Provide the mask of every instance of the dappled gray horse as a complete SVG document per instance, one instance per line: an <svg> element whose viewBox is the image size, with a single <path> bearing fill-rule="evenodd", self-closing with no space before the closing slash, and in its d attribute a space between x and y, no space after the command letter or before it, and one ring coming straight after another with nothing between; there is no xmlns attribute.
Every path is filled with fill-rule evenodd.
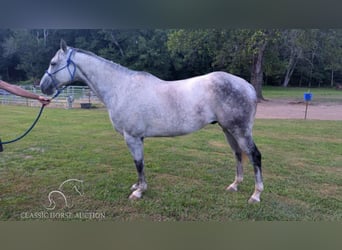
<svg viewBox="0 0 342 250"><path fill-rule="evenodd" d="M60 49L52 59L49 67L41 80L40 85L42 92L48 95L52 95L54 91L76 80L84 82L91 88L107 107L111 121L114 127L124 138L133 157L138 174L138 182L132 186L132 192L129 198L134 199L141 198L143 193L147 188L144 171L143 141L145 137L159 137L184 135L200 129L209 124L217 123L221 126L228 142L234 151L237 163L235 181L226 188L230 191L237 191L238 185L243 179L242 155L247 155L254 167L255 179L255 190L249 200L250 203L259 202L263 186L261 167L261 155L252 138L252 130L257 102L255 91L252 85L239 77L223 72L214 72L205 75L177 81L164 81L148 73L135 71L129 69L100 57L90 52L74 48L68 47L62 39Z"/></svg>

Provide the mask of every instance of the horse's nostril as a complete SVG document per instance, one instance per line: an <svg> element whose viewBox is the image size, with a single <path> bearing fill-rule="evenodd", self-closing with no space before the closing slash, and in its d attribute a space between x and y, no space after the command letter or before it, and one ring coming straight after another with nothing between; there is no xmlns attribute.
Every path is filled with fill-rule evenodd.
<svg viewBox="0 0 342 250"><path fill-rule="evenodd" d="M47 87L44 85L42 85L41 88L42 93L48 95L52 95L54 91L53 92L53 87Z"/></svg>

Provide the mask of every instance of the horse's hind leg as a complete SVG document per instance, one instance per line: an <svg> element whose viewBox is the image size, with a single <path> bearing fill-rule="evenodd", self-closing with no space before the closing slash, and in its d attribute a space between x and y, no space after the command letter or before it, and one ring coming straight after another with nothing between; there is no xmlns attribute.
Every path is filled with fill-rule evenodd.
<svg viewBox="0 0 342 250"><path fill-rule="evenodd" d="M238 144L234 138L229 132L224 130L224 131L227 141L230 145L235 155L236 161L236 173L234 182L228 186L226 190L233 192L239 191L238 190L238 184L242 182L243 180L243 171L242 156L242 152Z"/></svg>
<svg viewBox="0 0 342 250"><path fill-rule="evenodd" d="M261 154L253 141L253 146L249 155L250 159L253 164L255 176L255 190L253 194L249 200L249 203L255 203L260 202L260 197L261 193L263 190L263 183L261 165Z"/></svg>
<svg viewBox="0 0 342 250"><path fill-rule="evenodd" d="M138 182L131 187L132 192L133 191L129 197L129 199L138 199L142 197L143 192L147 190L147 184L145 180L144 170L144 166L143 145L143 138L139 138L133 137L127 134L124 134L125 139L126 143L129 148L132 155L133 156L138 175Z"/></svg>
<svg viewBox="0 0 342 250"><path fill-rule="evenodd" d="M255 188L254 192L250 198L248 202L251 203L255 203L260 202L260 196L264 188L263 186L263 182L261 166L261 154L254 142L251 136L244 136L246 137L241 137L237 140L239 143L240 148L248 155L250 161L253 165L255 177Z"/></svg>
<svg viewBox="0 0 342 250"><path fill-rule="evenodd" d="M224 129L225 134L228 141L232 148L235 152L235 156L237 160L237 167L235 180L226 190L233 191L237 191L238 184L242 182L243 178L242 155L244 153L247 155L250 161L253 165L255 177L255 188L254 192L250 198L248 202L251 203L255 203L260 202L260 196L263 190L263 182L261 166L261 154L254 142L249 132L243 131L239 129L234 131L234 133L229 133Z"/></svg>

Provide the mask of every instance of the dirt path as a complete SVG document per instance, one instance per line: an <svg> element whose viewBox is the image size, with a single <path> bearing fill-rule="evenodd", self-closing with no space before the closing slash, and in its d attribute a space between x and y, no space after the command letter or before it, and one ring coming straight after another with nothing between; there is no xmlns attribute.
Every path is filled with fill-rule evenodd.
<svg viewBox="0 0 342 250"><path fill-rule="evenodd" d="M270 101L265 101L258 104L256 118L267 119L267 118L274 119L304 119L305 113L305 102L294 102L290 100L268 100ZM314 120L342 120L342 103L316 103L314 102L309 104L308 109L307 115L307 119Z"/></svg>

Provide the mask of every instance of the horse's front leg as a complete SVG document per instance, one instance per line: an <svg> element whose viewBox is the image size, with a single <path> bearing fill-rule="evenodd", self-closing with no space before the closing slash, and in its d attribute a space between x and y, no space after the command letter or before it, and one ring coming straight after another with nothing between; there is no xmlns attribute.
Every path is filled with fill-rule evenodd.
<svg viewBox="0 0 342 250"><path fill-rule="evenodd" d="M144 166L143 145L143 138L139 138L131 136L125 133L124 135L126 143L128 146L133 157L135 165L137 170L138 176L138 182L134 184L131 188L132 192L133 191L129 197L129 199L138 199L142 197L143 192L147 190L147 184L145 180L144 170Z"/></svg>

